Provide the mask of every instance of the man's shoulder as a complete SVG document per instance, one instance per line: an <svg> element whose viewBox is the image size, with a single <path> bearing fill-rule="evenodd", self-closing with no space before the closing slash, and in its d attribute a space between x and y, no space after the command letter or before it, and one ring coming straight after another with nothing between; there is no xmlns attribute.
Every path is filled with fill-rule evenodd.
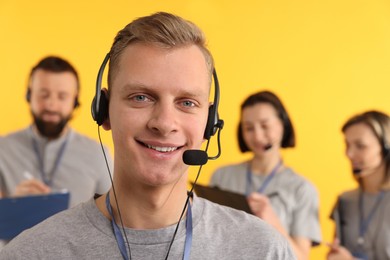
<svg viewBox="0 0 390 260"><path fill-rule="evenodd" d="M210 225L210 227L213 226L220 228L226 228L225 232L229 232L233 234L238 231L240 232L245 232L248 236L253 235L254 237L261 236L267 236L276 234L275 230L268 224L264 221L257 217L240 210L233 209L233 208L217 204L202 198L197 198L202 205L203 209L202 215L203 217L202 221L207 221Z"/></svg>
<svg viewBox="0 0 390 260"><path fill-rule="evenodd" d="M79 142L82 141L80 142L90 143L96 145L98 144L98 142L90 137L86 135L85 134L75 130L76 129L71 129L72 133L72 139Z"/></svg>
<svg viewBox="0 0 390 260"><path fill-rule="evenodd" d="M72 146L74 147L78 147L79 149L91 151L91 150L96 151L100 151L101 147L100 143L92 138L88 136L73 129L72 128L71 138ZM104 144L104 147L107 151L107 148Z"/></svg>
<svg viewBox="0 0 390 260"><path fill-rule="evenodd" d="M21 236L33 236L42 235L40 236L47 235L49 230L51 231L61 229L68 229L75 225L74 220L82 221L83 217L85 220L85 203L82 203L74 207L60 212L48 218L40 223L29 229L23 232L22 232Z"/></svg>
<svg viewBox="0 0 390 260"><path fill-rule="evenodd" d="M53 245L54 248L58 246L53 244L60 244L66 240L72 238L77 232L81 232L80 228L85 228L83 224L79 225L82 221L84 223L88 221L85 212L85 208L84 204L80 204L80 205L58 213L50 217L29 229L25 230L4 247L0 253L1 257L3 253L7 256L12 255L35 254L39 255L44 248Z"/></svg>
<svg viewBox="0 0 390 260"><path fill-rule="evenodd" d="M30 144L31 140L28 131L28 129L24 129L13 132L12 132L0 138L0 152L3 151L6 153L5 155L10 153L11 151L15 151L15 153L19 153L21 149L22 150L24 151L26 149L26 145Z"/></svg>
<svg viewBox="0 0 390 260"><path fill-rule="evenodd" d="M198 225L205 228L202 232L204 240L217 245L222 244L226 247L231 248L236 252L228 251L233 255L243 251L244 247L247 259L256 259L262 253L262 259L295 259L286 239L269 224L257 217L235 209L217 204L201 198L197 198L198 202L202 206L201 219L195 224L195 229Z"/></svg>
<svg viewBox="0 0 390 260"><path fill-rule="evenodd" d="M19 142L22 140L26 140L28 137L28 128L23 128L25 129L16 130L18 131L11 132L4 136L0 138L0 142L2 143Z"/></svg>

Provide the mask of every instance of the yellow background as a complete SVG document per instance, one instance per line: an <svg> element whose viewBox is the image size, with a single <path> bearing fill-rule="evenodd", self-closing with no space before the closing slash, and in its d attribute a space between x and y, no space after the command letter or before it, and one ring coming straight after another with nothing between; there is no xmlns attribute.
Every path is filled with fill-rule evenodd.
<svg viewBox="0 0 390 260"><path fill-rule="evenodd" d="M90 117L90 102L94 94L97 71L117 31L136 17L147 15L157 11L167 11L175 13L198 24L206 34L210 48L215 57L221 88L220 116L226 121L222 135L223 154L220 159L204 166L200 182L206 184L215 168L230 163L239 162L248 157L239 153L236 141L236 127L239 115L239 106L246 96L259 90L266 89L274 91L281 97L290 113L297 132L297 147L283 152L285 162L312 182L318 189L320 196L320 217L324 241L331 241L333 234L333 224L327 219L336 197L341 191L355 187L344 152L343 138L340 132L341 125L350 115L369 109L378 109L389 113L390 76L390 2L386 0L286 0L260 1L194 0L136 1L104 0L87 1L73 0L62 1L42 0L0 0L0 51L1 55L0 136L26 126L30 121L28 106L24 99L29 71L43 56L51 54L63 56L74 64L80 73L81 83L81 106L72 122L73 127L91 137L97 139L97 126ZM324 259L327 251L326 246L320 246L312 251L310 259ZM103 142L113 149L109 134L104 133ZM211 144L215 152L216 137ZM193 168L191 178L195 175Z"/></svg>

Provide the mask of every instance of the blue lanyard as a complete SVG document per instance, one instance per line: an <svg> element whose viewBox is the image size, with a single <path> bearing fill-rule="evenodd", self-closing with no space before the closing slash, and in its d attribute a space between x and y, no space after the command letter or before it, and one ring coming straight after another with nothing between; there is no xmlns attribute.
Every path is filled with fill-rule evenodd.
<svg viewBox="0 0 390 260"><path fill-rule="evenodd" d="M372 219L374 215L374 214L379 207L380 203L382 200L384 196L384 191L381 191L379 195L378 195L376 199L375 204L371 210L370 211L366 219L364 219L363 212L363 203L364 205L363 197L363 193L364 192L360 191L359 196L359 233L358 244L363 246L364 242L364 236Z"/></svg>
<svg viewBox="0 0 390 260"><path fill-rule="evenodd" d="M110 205L109 193L107 193L106 200L106 207L111 217L111 222L114 232L115 237L117 242L117 244L122 255L123 259L127 260L131 259L131 254L129 258L129 256L128 252L126 248L124 239L123 238L122 233L115 221L113 216L111 204ZM186 219L186 236L184 249L183 260L187 260L190 259L190 252L192 244L193 227L192 224L192 211L190 202L188 202L187 214Z"/></svg>
<svg viewBox="0 0 390 260"><path fill-rule="evenodd" d="M277 165L273 168L271 172L266 178L262 184L258 189L257 192L259 193L263 193L269 183L275 175L278 170L282 165L282 161L279 161ZM246 175L247 179L246 188L246 193L247 197L251 192L252 182L252 173L250 169L250 163L248 163L248 165Z"/></svg>
<svg viewBox="0 0 390 260"><path fill-rule="evenodd" d="M184 251L183 260L187 260L190 259L190 254L192 243L193 228L192 221L192 211L190 201L188 201L187 215L186 218L186 233L185 246Z"/></svg>
<svg viewBox="0 0 390 260"><path fill-rule="evenodd" d="M44 169L44 162L42 157L40 153L39 154L38 144L34 137L32 138L32 142L33 148L39 163L41 177L45 184L51 187L53 182L54 176L61 161L63 157L64 152L69 139L70 134L68 133L64 142L62 143L57 155L57 156L52 169L48 176L46 176Z"/></svg>

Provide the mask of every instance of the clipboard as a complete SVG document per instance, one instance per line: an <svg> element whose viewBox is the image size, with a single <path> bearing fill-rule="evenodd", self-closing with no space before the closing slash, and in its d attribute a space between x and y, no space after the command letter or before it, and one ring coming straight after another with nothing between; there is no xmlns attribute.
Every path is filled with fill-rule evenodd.
<svg viewBox="0 0 390 260"><path fill-rule="evenodd" d="M222 205L227 206L240 210L244 211L250 214L253 214L249 206L245 195L240 194L229 191L223 190L217 187L209 187L191 183L194 187L194 190L197 196L204 198L211 201Z"/></svg>
<svg viewBox="0 0 390 260"><path fill-rule="evenodd" d="M69 203L70 195L68 191L64 192L54 193L42 195L35 195L22 197L6 198L0 199L0 239L9 240L13 238L23 231L35 225L49 217L69 207Z"/></svg>

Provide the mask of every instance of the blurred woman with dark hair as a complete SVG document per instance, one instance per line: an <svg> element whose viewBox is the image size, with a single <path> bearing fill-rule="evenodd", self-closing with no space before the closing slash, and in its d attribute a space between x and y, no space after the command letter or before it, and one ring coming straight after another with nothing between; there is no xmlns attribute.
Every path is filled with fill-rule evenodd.
<svg viewBox="0 0 390 260"><path fill-rule="evenodd" d="M311 246L319 244L321 239L321 234L318 213L319 202L317 192L314 186L305 179L297 174L290 168L283 164L281 149L295 146L295 132L288 114L279 98L273 93L269 91L261 91L248 97L241 106L241 117L238 127L238 141L241 152L249 152L253 154L252 159L238 164L225 166L217 170L212 177L210 186L217 186L222 189L246 195L251 211L256 215L272 225L287 238L298 259L308 259Z"/></svg>

